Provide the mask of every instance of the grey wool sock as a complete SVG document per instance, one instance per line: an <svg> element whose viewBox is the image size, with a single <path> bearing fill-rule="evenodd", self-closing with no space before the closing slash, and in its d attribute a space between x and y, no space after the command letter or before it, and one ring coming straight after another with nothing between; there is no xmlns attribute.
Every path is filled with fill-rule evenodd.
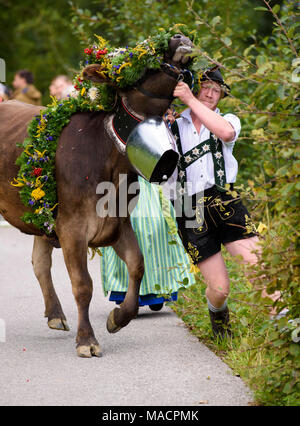
<svg viewBox="0 0 300 426"><path fill-rule="evenodd" d="M207 297L207 302L209 310L215 313L217 312L221 312L225 310L227 306L227 298L224 303L221 307L217 308L211 304L208 298Z"/></svg>

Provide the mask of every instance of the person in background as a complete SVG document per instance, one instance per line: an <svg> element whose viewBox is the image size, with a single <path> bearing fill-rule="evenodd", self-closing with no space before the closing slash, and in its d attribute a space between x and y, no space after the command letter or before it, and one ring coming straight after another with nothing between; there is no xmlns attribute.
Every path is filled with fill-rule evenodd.
<svg viewBox="0 0 300 426"><path fill-rule="evenodd" d="M65 75L57 75L52 81L49 87L50 95L55 97L59 100L65 99L69 96L73 96L76 92L73 85L71 80Z"/></svg>
<svg viewBox="0 0 300 426"><path fill-rule="evenodd" d="M41 105L42 99L41 93L37 90L33 84L34 82L34 78L32 72L25 70L20 70L15 74L14 79L12 84L15 90L12 95L12 99L31 104L36 105Z"/></svg>

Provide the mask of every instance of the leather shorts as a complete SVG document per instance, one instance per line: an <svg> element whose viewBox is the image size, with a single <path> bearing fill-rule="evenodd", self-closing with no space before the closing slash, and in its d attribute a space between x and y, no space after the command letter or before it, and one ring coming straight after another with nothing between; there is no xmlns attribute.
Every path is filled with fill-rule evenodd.
<svg viewBox="0 0 300 426"><path fill-rule="evenodd" d="M183 216L177 217L178 231L184 246L191 258L194 264L200 263L221 250L221 245L238 240L245 239L258 235L254 224L247 209L242 202L239 193L231 186L230 191L225 192L221 192L214 186L200 194L196 194L192 196L192 205L194 216L190 217Z"/></svg>

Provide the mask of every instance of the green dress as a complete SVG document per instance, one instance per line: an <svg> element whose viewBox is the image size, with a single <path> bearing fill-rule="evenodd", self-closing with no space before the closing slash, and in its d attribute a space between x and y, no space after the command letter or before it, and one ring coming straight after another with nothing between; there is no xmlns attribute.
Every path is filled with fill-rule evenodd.
<svg viewBox="0 0 300 426"><path fill-rule="evenodd" d="M161 188L139 177L140 193L138 202L131 216L131 222L144 258L145 271L140 290L140 306L158 304L167 300L177 300L177 292L180 287L185 287L194 283L194 276L190 271L190 262L178 234L174 209L171 203L163 196ZM101 248L102 255L100 258L102 283L105 296L110 292L110 300L120 304L124 299L128 286L128 273L126 265L117 255L112 247Z"/></svg>

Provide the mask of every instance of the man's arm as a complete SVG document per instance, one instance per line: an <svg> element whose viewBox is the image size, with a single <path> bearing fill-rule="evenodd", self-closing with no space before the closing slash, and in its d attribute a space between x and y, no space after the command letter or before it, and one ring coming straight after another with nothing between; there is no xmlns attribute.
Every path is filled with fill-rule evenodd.
<svg viewBox="0 0 300 426"><path fill-rule="evenodd" d="M176 87L173 95L178 98L190 108L192 112L195 116L197 120L207 128L220 139L225 142L230 142L234 139L235 135L235 131L229 122L227 121L221 116L215 112L210 109L198 100L195 97L186 83L179 82Z"/></svg>

